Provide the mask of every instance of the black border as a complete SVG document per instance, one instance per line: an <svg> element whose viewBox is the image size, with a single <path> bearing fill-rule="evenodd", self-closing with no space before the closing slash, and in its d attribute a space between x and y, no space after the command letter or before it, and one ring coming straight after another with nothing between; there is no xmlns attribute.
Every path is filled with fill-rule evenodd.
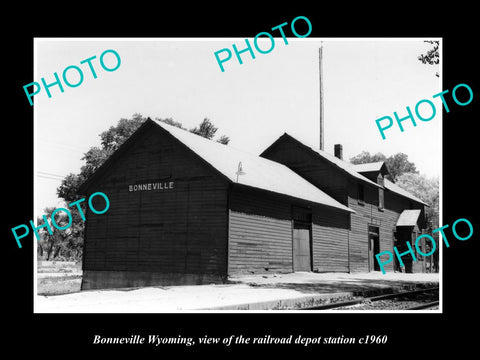
<svg viewBox="0 0 480 360"><path fill-rule="evenodd" d="M8 127L2 143L5 165L2 180L7 202L1 222L2 239L7 249L4 263L4 310L7 314L5 347L18 352L27 352L34 348L38 355L69 356L76 354L130 354L152 353L162 356L167 349L179 354L223 350L236 353L247 351L313 352L321 355L349 350L359 355L363 351L379 356L390 356L395 353L414 356L454 349L469 350L475 343L475 323L469 324L476 307L467 300L474 298L478 242L478 216L475 210L476 195L475 129L478 116L478 66L475 37L477 20L473 19L476 10L464 5L446 7L439 3L423 5L403 2L375 7L364 3L331 5L316 4L294 9L294 4L263 3L264 10L242 3L226 3L210 8L205 4L193 5L183 4L184 9L176 10L161 4L114 4L77 7L47 8L34 4L16 12L10 8L9 12L22 15L15 21L1 24L7 39L3 58L6 83L3 94L8 115L3 118ZM33 37L253 37L258 33L300 15L308 17L313 25L312 37L443 37L443 89L451 89L459 83L467 83L474 91L474 101L466 107L451 106L451 112L444 115L443 224L451 224L458 218L469 218L475 230L472 238L464 242L452 240L449 248L443 250L444 292L444 314L251 314L33 314L33 272L32 245L25 241L22 249L18 249L9 229L33 218L33 109L26 100L22 86L33 81ZM169 336L228 336L232 334L248 336L284 336L300 334L304 336L337 336L388 335L388 344L379 346L238 346L227 348L220 346L171 347L153 348L145 346L92 346L93 334L120 336L157 334Z"/></svg>

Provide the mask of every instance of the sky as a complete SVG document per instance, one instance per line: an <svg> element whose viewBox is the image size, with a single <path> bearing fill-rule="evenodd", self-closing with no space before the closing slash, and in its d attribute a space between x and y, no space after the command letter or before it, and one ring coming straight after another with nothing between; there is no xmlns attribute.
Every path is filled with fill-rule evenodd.
<svg viewBox="0 0 480 360"><path fill-rule="evenodd" d="M99 134L117 123L122 118L130 118L136 113L153 118L173 118L187 128L194 128L207 116L218 128L217 135L228 135L231 140L229 146L258 155L285 132L305 143L317 147L319 142L319 47L323 46L324 127L325 151L333 153L334 144L343 144L343 158L347 160L363 151L382 152L387 156L400 152L405 153L421 173L431 177L440 176L442 163L441 124L441 99L431 97L441 91L441 79L434 74L440 67L423 64L416 58L431 47L420 38L395 39L289 38L287 46L281 38L276 38L273 50L267 54L260 54L254 49L256 58L252 59L248 52L242 54L243 65L234 56L223 64L226 72L221 72L214 55L216 51L236 45L240 50L245 47L245 38L193 39L168 38L146 39L89 39L35 38L34 81L39 82L44 78L47 84L54 81L54 71L61 77L66 66L74 65L82 68L84 80L77 88L64 85L63 94L56 85L50 88L52 98L48 98L44 89L34 97L35 137L35 214L40 216L46 206L58 207L63 203L56 195L56 190L65 174L79 172L84 162L80 159L90 147L100 145ZM404 133L395 125L386 132L386 140L382 138L374 120L397 112L400 117L407 116L406 105L413 109L421 99L431 100L438 110L435 118L427 122L417 121L416 127L404 120ZM100 54L109 49L115 50L121 58L119 69L109 72L103 70L99 62ZM88 66L79 62L96 55L92 62L98 78L93 78ZM110 52L104 58L107 67L114 67L117 61ZM77 82L75 71L70 70L67 78L73 83ZM269 49L269 39L258 42L261 49ZM430 114L428 106L419 110L426 117Z"/></svg>

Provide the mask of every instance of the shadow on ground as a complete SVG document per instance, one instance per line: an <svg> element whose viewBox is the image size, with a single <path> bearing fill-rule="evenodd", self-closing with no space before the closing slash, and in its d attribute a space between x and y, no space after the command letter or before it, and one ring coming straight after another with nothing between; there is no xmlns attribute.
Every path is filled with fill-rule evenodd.
<svg viewBox="0 0 480 360"><path fill-rule="evenodd" d="M438 282L413 282L389 279L382 280L372 279L353 278L331 281L326 281L311 283L279 282L275 283L248 282L234 281L230 283L244 283L252 287L270 289L284 289L295 290L307 294L350 292L355 296L369 296L386 293L391 293L400 290L412 290L438 287Z"/></svg>

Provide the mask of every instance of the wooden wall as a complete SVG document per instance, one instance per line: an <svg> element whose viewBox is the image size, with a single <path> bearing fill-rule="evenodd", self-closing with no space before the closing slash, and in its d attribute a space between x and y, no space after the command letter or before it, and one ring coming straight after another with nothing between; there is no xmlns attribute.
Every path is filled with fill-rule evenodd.
<svg viewBox="0 0 480 360"><path fill-rule="evenodd" d="M357 213L351 213L351 226L346 235L348 242L342 241L345 231L331 226L313 231L314 238L318 239L324 233L336 239L331 243L322 242L323 254L318 252L319 247L314 248L314 257L316 265L321 272L324 268L322 264L328 264L327 269L340 269L335 271L343 271L347 268L353 272L365 272L373 268L373 264L368 263L376 259L369 259L368 226L370 225L379 227L379 239L380 251L393 251L395 225L401 212L406 209L422 208L420 227L424 224L424 217L423 206L410 200L385 190L383 211L378 209L378 188L352 178L334 165L311 152L289 136L283 136L261 155L265 157L284 164L329 195L349 207ZM362 183L364 187L364 204L359 204L357 197L357 183ZM343 253L348 250L350 264L344 260ZM387 271L394 271L394 262L386 265ZM371 180L377 181L376 174L370 173ZM313 226L318 229L318 224ZM322 243L317 239L316 243ZM330 251L331 257L327 256Z"/></svg>
<svg viewBox="0 0 480 360"><path fill-rule="evenodd" d="M313 209L312 225L313 229L312 233L313 243L313 270L320 272L349 272L349 265L348 261L349 255L349 241L350 213L344 212L326 207L315 206Z"/></svg>
<svg viewBox="0 0 480 360"><path fill-rule="evenodd" d="M321 205L313 205L291 199L265 195L253 190L242 189L238 188L231 193L230 199L229 266L229 274L243 273L292 272L293 268L292 256L293 252L292 241L293 212L296 207L305 208L307 212L311 212L312 232L311 246L314 271L325 272L331 271L348 272L348 236L350 220L349 213Z"/></svg>
<svg viewBox="0 0 480 360"><path fill-rule="evenodd" d="M407 199L385 189L384 211L378 210L378 189L371 186L365 185L365 200L363 205L358 203L357 194L357 190L355 181L351 181L348 188L348 206L356 212L351 218L351 223L352 227L350 235L351 255L351 268L352 272L368 271L369 267L368 250L368 225L379 226L380 252L385 251L389 251L393 253L395 225L402 211L406 209L422 208L421 218L424 214L423 207ZM394 260L390 263L385 265L385 271L394 271Z"/></svg>
<svg viewBox="0 0 480 360"><path fill-rule="evenodd" d="M289 203L274 196L266 196L264 192L234 186L230 195L229 240L229 274L256 273L270 272L275 273L285 273L293 271L292 254L292 231L291 208Z"/></svg>
<svg viewBox="0 0 480 360"><path fill-rule="evenodd" d="M357 182L350 179L348 189L348 206L356 212L351 214L351 230L349 235L350 249L350 266L352 272L369 272L369 255L368 232L368 225L380 226L380 251L388 250L388 245L392 251L393 245L390 235L390 244L389 238L384 236L385 232L384 228L386 224L382 222L383 213L381 213L376 205L378 202L378 192L377 188L364 184L364 199L363 203L359 203L357 196Z"/></svg>
<svg viewBox="0 0 480 360"><path fill-rule="evenodd" d="M157 127L143 132L102 174L101 179L90 185L90 192L102 191L110 198L110 208L105 214L97 215L92 213L88 214L84 256L84 270L97 271L126 271L189 274L196 274L200 273L226 275L228 218L227 191L227 182L217 175L191 152ZM156 182L158 181L174 182L173 189L129 192L129 184ZM99 196L99 204L103 201Z"/></svg>
<svg viewBox="0 0 480 360"><path fill-rule="evenodd" d="M271 160L276 161L285 165L336 200L345 205L347 204L346 189L347 184L346 177L336 166L312 153L302 145L288 137L284 137L281 141L265 151L262 156Z"/></svg>

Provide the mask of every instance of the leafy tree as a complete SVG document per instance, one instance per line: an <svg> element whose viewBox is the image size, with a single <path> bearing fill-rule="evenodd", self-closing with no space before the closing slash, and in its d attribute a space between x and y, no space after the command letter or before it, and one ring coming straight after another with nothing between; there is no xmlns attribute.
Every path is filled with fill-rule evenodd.
<svg viewBox="0 0 480 360"><path fill-rule="evenodd" d="M81 259L83 251L83 236L84 230L83 221L80 214L76 208L69 208L72 217L72 221L69 227L65 230L60 230L54 227L52 223L51 216L55 208L53 207L48 207L43 210L53 234L50 234L46 228L42 228L38 231L40 239L38 242L37 252L39 259L53 260L58 258L63 259L75 260L77 261ZM66 227L71 220L65 212L60 211L55 214L54 220L58 227ZM37 217L37 226L43 225L45 221L43 217Z"/></svg>
<svg viewBox="0 0 480 360"><path fill-rule="evenodd" d="M214 137L216 132L217 132L218 128L214 126L210 120L211 119L205 118L200 124L198 127L194 127L193 129L190 129L190 132L204 137L210 140ZM223 135L216 141L222 144L227 145L230 140L231 139L227 136Z"/></svg>
<svg viewBox="0 0 480 360"><path fill-rule="evenodd" d="M424 42L434 45L432 46L434 47L430 49L424 54L422 54L418 56L418 60L419 60L424 64L434 65L438 65L440 61L439 50L439 41L434 41L428 40ZM437 71L435 76L439 77L439 72Z"/></svg>
<svg viewBox="0 0 480 360"><path fill-rule="evenodd" d="M212 139L218 129L218 128L214 126L208 118L205 118L199 126L192 129L190 129L190 132L204 137L208 139Z"/></svg>
<svg viewBox="0 0 480 360"><path fill-rule="evenodd" d="M426 214L429 221L432 221L432 228L435 229L439 227L439 178L429 178L424 175L416 173L410 173L408 172L401 175L397 178L396 184L430 205L426 210Z"/></svg>
<svg viewBox="0 0 480 360"><path fill-rule="evenodd" d="M80 174L75 174L71 173L66 176L62 181L60 185L57 189L57 195L62 198L67 202L72 202L84 197L80 195L77 192L80 185L84 182L86 178L84 176L82 171Z"/></svg>
<svg viewBox="0 0 480 360"><path fill-rule="evenodd" d="M405 173L398 177L396 184L427 203L430 206L425 208L426 216L430 226L430 231L439 227L439 181L438 177L434 178L429 178L423 175L415 173ZM435 251L433 254L433 270L438 272L439 266L439 252ZM431 234L435 240L437 248L438 249L440 245L439 232ZM427 249L427 253L432 250L430 242L426 242Z"/></svg>
<svg viewBox="0 0 480 360"><path fill-rule="evenodd" d="M385 162L390 174L390 179L395 182L399 176L405 173L418 173L418 172L414 163L408 161L408 155L401 153L397 153L387 158Z"/></svg>
<svg viewBox="0 0 480 360"><path fill-rule="evenodd" d="M131 136L131 135L148 119L137 113L132 116L132 119L127 119L123 118L119 120L116 126L111 126L108 130L101 133L100 135L102 148L101 150L112 150L112 152L118 149L123 142ZM88 161L84 156L83 160L84 159Z"/></svg>
<svg viewBox="0 0 480 360"><path fill-rule="evenodd" d="M212 122L207 118L205 118L199 126L189 130L189 131L193 133L204 137L211 140L215 135L218 129L218 128L214 126ZM215 140L218 142L227 145L230 140L228 136L222 135L219 139Z"/></svg>
<svg viewBox="0 0 480 360"><path fill-rule="evenodd" d="M107 130L100 134L101 142L101 147L91 147L84 155L81 159L85 161L85 165L82 166L79 174L69 174L63 179L61 184L57 189L57 195L61 198L68 202L72 202L82 197L78 192L79 186L90 176L107 160L109 156L121 146L125 140L126 140L148 119L137 113L132 116L132 119L120 119L116 126L112 126ZM188 131L207 138L212 139L216 133L217 129L209 119L205 118L199 126ZM163 119L159 118L155 118L155 120L164 122L170 125L186 130L179 121L177 122L170 118ZM227 136L224 135L216 141L227 145L230 140Z"/></svg>
<svg viewBox="0 0 480 360"><path fill-rule="evenodd" d="M81 167L81 174L83 178L87 178L92 175L94 171L104 163L108 158L122 143L117 144L116 141L114 144L110 144L102 148L96 147L91 147L84 155L80 160L85 160L86 164Z"/></svg>
<svg viewBox="0 0 480 360"><path fill-rule="evenodd" d="M384 161L389 171L388 179L395 182L398 177L399 176L405 173L418 173L418 172L414 163L408 161L408 155L401 153L394 154L387 158L383 153L377 153L372 155L366 151L362 151L362 153L351 158L350 161L353 164L361 164L375 162Z"/></svg>
<svg viewBox="0 0 480 360"><path fill-rule="evenodd" d="M359 154L349 159L352 164L360 164L384 161L386 160L386 156L382 153L377 153L372 155L368 152L367 151L363 151Z"/></svg>
<svg viewBox="0 0 480 360"><path fill-rule="evenodd" d="M169 118L163 119L159 118L155 118L155 120L160 121L162 121L167 124L173 126L175 126L182 129L186 130L182 125L181 123L173 120L174 119Z"/></svg>
<svg viewBox="0 0 480 360"><path fill-rule="evenodd" d="M229 143L230 139L228 136L224 135L223 135L217 140L216 141L222 144L227 145Z"/></svg>

